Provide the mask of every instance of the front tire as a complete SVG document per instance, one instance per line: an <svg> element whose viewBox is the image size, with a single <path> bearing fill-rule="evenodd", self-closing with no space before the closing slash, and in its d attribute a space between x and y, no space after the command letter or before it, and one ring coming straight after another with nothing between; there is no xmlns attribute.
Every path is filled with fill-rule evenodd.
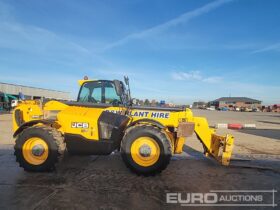
<svg viewBox="0 0 280 210"><path fill-rule="evenodd" d="M53 128L46 126L35 126L27 128L20 133L17 137L15 147L14 146L15 152L16 160L19 164L21 168L22 167L27 171L41 172L46 171L51 171L55 169L55 165L58 161L59 157L64 154L65 145L64 141L61 135L58 131Z"/></svg>
<svg viewBox="0 0 280 210"><path fill-rule="evenodd" d="M170 141L165 133L158 128L153 126L140 125L135 127L128 130L123 139L121 145L121 155L124 162L129 169L139 175L143 175L147 176L152 175L159 173L166 168L170 161L172 154L172 149Z"/></svg>

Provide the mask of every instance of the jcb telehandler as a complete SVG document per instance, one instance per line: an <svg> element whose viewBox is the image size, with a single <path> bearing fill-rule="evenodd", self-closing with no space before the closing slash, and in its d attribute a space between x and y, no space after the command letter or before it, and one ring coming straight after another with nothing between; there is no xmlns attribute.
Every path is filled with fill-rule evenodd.
<svg viewBox="0 0 280 210"><path fill-rule="evenodd" d="M76 102L51 100L46 102L31 100L22 101L13 112L13 127L16 140L15 147L15 157L21 167L28 171L48 171L53 170L60 155L63 155L65 149L71 154L104 155L109 155L115 150L119 150L127 167L137 174L150 175L158 173L166 168L172 155L182 153L185 138L191 136L194 131L203 146L206 155L212 157L224 165L229 165L234 139L232 135L220 136L215 134L215 130L208 127L207 119L200 117L194 117L191 110L183 107L176 108L134 106L130 96L129 80L125 76L125 84L118 80L111 81L105 80L79 80L80 90Z"/></svg>

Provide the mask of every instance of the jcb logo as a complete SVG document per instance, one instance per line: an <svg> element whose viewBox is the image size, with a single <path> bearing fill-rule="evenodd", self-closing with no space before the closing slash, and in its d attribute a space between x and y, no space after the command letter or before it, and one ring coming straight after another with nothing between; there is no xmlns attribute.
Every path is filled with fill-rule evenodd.
<svg viewBox="0 0 280 210"><path fill-rule="evenodd" d="M89 124L88 123L80 122L72 122L71 125L72 128L89 128Z"/></svg>

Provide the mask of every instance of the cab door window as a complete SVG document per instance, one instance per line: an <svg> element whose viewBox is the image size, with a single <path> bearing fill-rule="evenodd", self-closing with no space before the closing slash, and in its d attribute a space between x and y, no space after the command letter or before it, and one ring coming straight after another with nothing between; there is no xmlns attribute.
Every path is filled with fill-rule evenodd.
<svg viewBox="0 0 280 210"><path fill-rule="evenodd" d="M116 90L114 84L115 83L110 82L106 82L108 81L104 82L105 96L105 103L107 104L111 104L116 105L121 104L121 100L120 96L117 95Z"/></svg>
<svg viewBox="0 0 280 210"><path fill-rule="evenodd" d="M100 86L101 87L96 87L92 89L92 93L90 98L89 101L89 102L98 103L102 103L102 87Z"/></svg>

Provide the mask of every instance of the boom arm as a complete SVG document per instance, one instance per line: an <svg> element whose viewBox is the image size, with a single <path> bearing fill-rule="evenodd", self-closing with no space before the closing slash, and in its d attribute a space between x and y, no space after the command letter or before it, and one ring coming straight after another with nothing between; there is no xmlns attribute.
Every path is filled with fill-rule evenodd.
<svg viewBox="0 0 280 210"><path fill-rule="evenodd" d="M195 133L196 133L199 140L200 140L204 147L206 156L210 156L209 155L213 157L223 165L229 165L230 160L233 148L234 141L234 137L232 135L228 134L225 136L220 136L216 134L214 129L209 128L208 123L206 119L201 117L193 117L193 121L195 124Z"/></svg>

